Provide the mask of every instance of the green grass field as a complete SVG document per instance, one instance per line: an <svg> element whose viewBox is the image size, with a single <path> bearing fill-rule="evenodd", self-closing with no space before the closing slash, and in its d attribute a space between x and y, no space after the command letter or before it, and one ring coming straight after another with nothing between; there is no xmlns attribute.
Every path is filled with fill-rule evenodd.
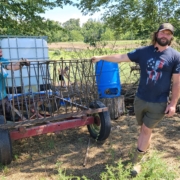
<svg viewBox="0 0 180 180"><path fill-rule="evenodd" d="M65 65L69 65L67 60L80 60L89 59L89 61L91 57L95 55L114 54L120 53L118 54L125 53L126 53L134 49L135 48L122 48L118 49L104 48L92 48L90 49L84 49L77 51L76 49L72 49L71 51L64 49L57 49L53 51L49 51L49 56L50 60L57 60L58 62L61 61L63 62L64 60ZM139 75L134 76L134 73L131 73L131 66L134 66L134 63L121 63L120 65L119 63L120 75L121 83L127 83L127 84L131 83L136 82L139 77ZM130 41L123 41L118 43L125 44L130 43ZM60 67L62 63L59 63L56 65L59 67L55 69L61 68ZM74 81L72 72L70 75L72 77L71 81ZM135 43L140 42L138 41L132 41ZM139 46L139 43L136 45ZM132 45L135 46L135 45L136 44ZM59 73L57 72L56 72L57 74ZM52 73L52 70L51 71Z"/></svg>

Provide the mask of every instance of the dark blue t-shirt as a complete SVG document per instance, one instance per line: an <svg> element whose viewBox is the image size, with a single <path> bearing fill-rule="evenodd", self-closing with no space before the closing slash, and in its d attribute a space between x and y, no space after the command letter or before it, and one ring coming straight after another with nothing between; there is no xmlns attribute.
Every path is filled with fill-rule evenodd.
<svg viewBox="0 0 180 180"><path fill-rule="evenodd" d="M136 95L143 100L150 102L158 103L159 102L167 102L167 99L169 95L171 80L172 74L180 74L180 53L173 49L174 48L169 47L165 50L163 52L159 52L155 51L155 49L153 45L150 46L142 47L135 50L127 54L130 60L139 64L141 70L139 86Z"/></svg>

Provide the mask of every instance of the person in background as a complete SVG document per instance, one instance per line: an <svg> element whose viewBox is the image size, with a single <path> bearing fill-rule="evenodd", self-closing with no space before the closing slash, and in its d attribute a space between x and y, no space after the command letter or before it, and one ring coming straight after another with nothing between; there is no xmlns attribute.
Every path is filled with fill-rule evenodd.
<svg viewBox="0 0 180 180"><path fill-rule="evenodd" d="M62 87L66 87L66 85L64 77L66 77L68 80L68 73L67 73L69 69L69 68L67 65L64 69L60 69L59 67L58 71L59 75L59 80L61 81L61 85Z"/></svg>
<svg viewBox="0 0 180 180"><path fill-rule="evenodd" d="M27 66L29 66L29 62L25 59L23 59L18 62L14 63L10 63L7 59L3 58L3 53L1 47L0 48L0 114L1 116L5 116L11 112L11 107L9 102L8 99L6 91L6 87L5 80L7 78L8 74L9 73L5 70L11 70L13 71L21 69L24 65Z"/></svg>
<svg viewBox="0 0 180 180"><path fill-rule="evenodd" d="M150 145L151 141L152 131L163 118L165 115L169 117L173 116L176 110L176 105L180 96L180 53L178 52L170 46L173 40L174 28L170 23L164 23L159 26L157 31L153 33L152 41L151 45L143 47L138 48L126 54L119 54L100 56L95 56L90 59L95 63L101 60L120 63L123 62L134 62L139 64L141 72L140 73L140 80L136 95L134 101L134 110L138 125L140 126L140 132L137 143L137 146L133 155L132 161L133 167L132 172L132 176L136 176L140 172L141 168L140 162ZM172 79L172 92L171 99L169 99L171 81Z"/></svg>

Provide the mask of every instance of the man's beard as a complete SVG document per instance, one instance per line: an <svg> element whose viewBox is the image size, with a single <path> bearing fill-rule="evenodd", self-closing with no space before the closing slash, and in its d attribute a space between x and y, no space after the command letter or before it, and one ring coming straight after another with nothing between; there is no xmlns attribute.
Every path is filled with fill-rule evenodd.
<svg viewBox="0 0 180 180"><path fill-rule="evenodd" d="M171 45L170 44L171 40L169 40L165 38L156 38L157 43L161 46ZM163 40L161 39L165 39L165 41Z"/></svg>

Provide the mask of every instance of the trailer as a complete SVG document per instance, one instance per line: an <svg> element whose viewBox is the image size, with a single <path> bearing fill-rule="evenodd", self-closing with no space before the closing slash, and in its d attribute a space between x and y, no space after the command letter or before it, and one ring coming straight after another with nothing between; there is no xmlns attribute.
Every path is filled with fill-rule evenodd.
<svg viewBox="0 0 180 180"><path fill-rule="evenodd" d="M3 57L9 60L9 65L11 66L22 58L26 58L29 62L29 66L24 66L17 71L9 70L6 71L7 77L3 76L4 71L3 66L1 66L0 77L2 83L1 96L4 88L6 90L7 96L0 101L0 105L2 109L2 113L0 115L0 163L5 164L11 163L12 159L12 147L11 140L16 140L44 134L57 132L63 130L82 126L86 125L91 137L97 140L102 141L108 138L111 129L110 116L107 107L99 100L99 96L97 92L97 87L94 66L90 60L49 60L48 55L48 48L46 38L42 37L26 37L2 36L0 39L0 45L3 52ZM69 70L68 76L65 80L65 87L59 77L59 69L63 69L67 66Z"/></svg>

